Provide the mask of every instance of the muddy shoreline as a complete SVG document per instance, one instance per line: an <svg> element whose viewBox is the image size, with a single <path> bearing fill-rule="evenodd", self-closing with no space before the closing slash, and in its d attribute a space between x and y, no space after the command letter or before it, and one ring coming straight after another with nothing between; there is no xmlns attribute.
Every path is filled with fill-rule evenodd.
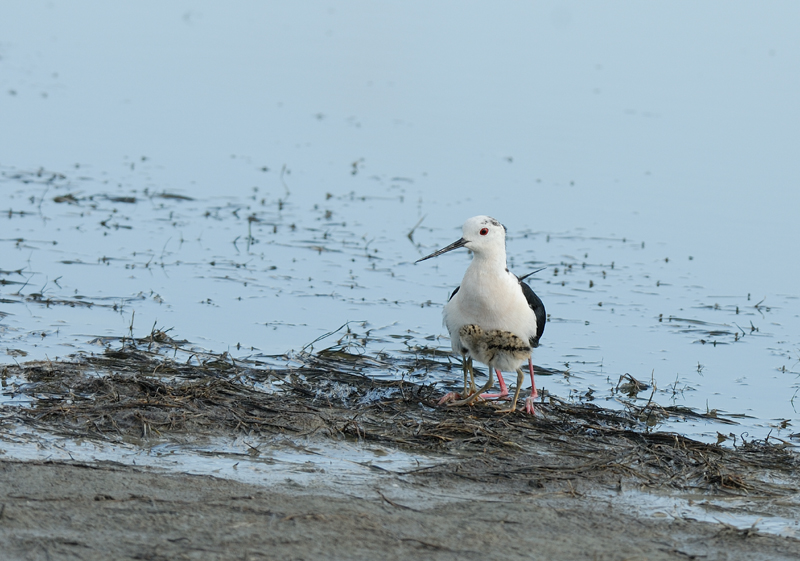
<svg viewBox="0 0 800 561"><path fill-rule="evenodd" d="M570 493L531 488L525 492L502 480L487 486L456 477L442 478L379 476L347 490L324 484L304 488L294 485L258 486L210 477L163 473L131 466L40 462L0 461L3 494L0 539L7 559L307 559L405 559L410 556L429 559L719 559L797 559L800 543L795 539L672 517L643 517L614 505L613 499L601 501L583 496L581 483Z"/></svg>
<svg viewBox="0 0 800 561"><path fill-rule="evenodd" d="M502 558L509 559L797 559L800 543L791 527L784 534L714 521L714 508L756 518L763 515L797 519L798 455L780 441L746 441L727 448L656 430L659 416L675 414L652 403L612 412L589 403L566 403L551 395L538 404L539 415L497 415L490 403L467 408L438 408L439 388L404 380L377 380L358 373L363 364L395 359L351 355L341 348L295 358L286 370L235 361L226 355L194 355L186 361L175 352L184 344L155 334L148 340L127 340L101 354L76 356L65 362L41 362L1 366L6 389L31 399L28 406L2 406L2 422L8 438L19 428L100 443L174 442L189 447L203 438L245 435L255 454L266 454L291 442L306 442L322 448L344 442L354 445L376 445L428 460L421 468L393 470L375 466L354 481L310 465L311 476L253 483L112 462L0 459L0 545L11 559L79 558L210 559L406 558L455 559ZM424 353L401 361L408 373L442 366ZM684 509L650 506L666 499L682 501L706 512L703 520Z"/></svg>

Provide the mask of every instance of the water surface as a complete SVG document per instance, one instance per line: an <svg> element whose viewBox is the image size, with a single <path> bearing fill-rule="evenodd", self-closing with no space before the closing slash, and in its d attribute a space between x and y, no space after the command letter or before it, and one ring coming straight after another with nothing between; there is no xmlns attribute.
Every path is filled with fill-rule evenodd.
<svg viewBox="0 0 800 561"><path fill-rule="evenodd" d="M415 259L459 238L461 222L476 214L492 214L508 227L509 266L519 275L546 266L530 283L546 305L550 320L534 361L557 374L541 377L541 385L561 398L594 399L612 407L620 396L611 391L625 373L658 388L653 400L731 418L738 426L677 419L669 428L704 439L776 436L790 441L796 432L800 363L797 239L799 195L800 39L795 31L800 9L791 2L762 6L721 2L677 7L671 4L579 6L564 2L482 5L409 3L392 7L361 3L264 3L165 5L156 2L116 5L58 1L3 5L0 16L0 183L5 202L0 218L0 331L7 362L68 356L75 351L102 351L102 336L147 335L155 326L205 349L241 356L277 355L300 349L349 322L348 344L365 353L417 352L424 347L449 349L440 309L469 262L465 251L413 266ZM314 343L315 350L336 344L344 330ZM457 368L430 375L445 382L459 378Z"/></svg>

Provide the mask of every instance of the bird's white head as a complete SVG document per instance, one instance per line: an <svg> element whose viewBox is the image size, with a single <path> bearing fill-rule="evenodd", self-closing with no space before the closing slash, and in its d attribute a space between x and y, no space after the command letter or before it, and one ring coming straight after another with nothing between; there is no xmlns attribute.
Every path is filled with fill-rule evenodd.
<svg viewBox="0 0 800 561"><path fill-rule="evenodd" d="M465 247L473 251L476 256L495 257L505 259L505 241L506 231L505 227L492 217L482 215L469 218L462 227L462 238L451 244L417 261L418 262L431 258L461 247Z"/></svg>
<svg viewBox="0 0 800 561"><path fill-rule="evenodd" d="M487 255L498 253L505 255L506 228L494 218L487 216L476 216L467 220L462 227L462 238L465 242L464 246L471 250L476 254Z"/></svg>

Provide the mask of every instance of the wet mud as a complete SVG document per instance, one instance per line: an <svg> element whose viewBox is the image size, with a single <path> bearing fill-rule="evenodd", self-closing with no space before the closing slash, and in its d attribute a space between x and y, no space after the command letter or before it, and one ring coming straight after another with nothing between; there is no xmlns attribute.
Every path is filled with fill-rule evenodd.
<svg viewBox="0 0 800 561"><path fill-rule="evenodd" d="M767 532L723 523L632 507L620 497L635 491L640 505L667 497L688 497L712 511L723 501L735 501L737 512L755 516L764 512L790 519L796 507L798 457L785 442L773 439L708 444L658 429L659 418L672 413L652 402L611 411L589 403L569 403L547 394L536 404L537 415L497 413L498 404L482 402L470 407L438 407L442 388L410 381L416 373L449 367L444 357L422 353L398 357L359 355L342 346L265 362L235 360L226 354L201 353L157 330L149 338L108 340L104 353L75 355L65 362L42 361L2 366L4 394L25 400L2 408L2 422L8 435L18 426L77 440L132 443L144 446L167 441L191 448L206 439L246 435L255 455L286 442L376 444L428 460L419 468L393 470L375 466L358 483L339 486L321 470L313 485L268 482L260 485L104 462L0 461L3 549L22 559L71 555L80 559L121 558L354 558L419 556L425 558L531 558L626 559L791 559L800 555L800 543L791 532ZM366 376L360 370L385 365L408 374L394 381ZM633 392L644 389L626 378L619 388Z"/></svg>

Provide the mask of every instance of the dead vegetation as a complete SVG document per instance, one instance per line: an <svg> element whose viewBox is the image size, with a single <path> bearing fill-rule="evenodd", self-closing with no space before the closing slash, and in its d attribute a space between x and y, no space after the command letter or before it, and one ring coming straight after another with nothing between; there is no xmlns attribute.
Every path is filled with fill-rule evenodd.
<svg viewBox="0 0 800 561"><path fill-rule="evenodd" d="M535 418L521 413L498 415L491 404L451 408L436 406L442 392L432 385L407 381L422 371L447 368L447 364L429 356L376 357L353 354L342 348L288 357L278 369L255 360L240 363L229 356L192 352L183 341L176 341L156 330L148 339L127 339L98 355L76 355L70 362L36 362L1 367L6 395L10 392L7 379L23 380L12 391L30 397L29 406L4 406L3 420L70 437L110 440L163 439L241 434L267 439L280 435L297 438L328 438L366 441L442 458L438 464L414 472L424 477L459 477L488 482L501 478L532 486L590 478L608 486L637 485L713 491L734 494L780 494L796 492L798 456L779 441L741 441L731 448L696 441L677 434L653 430L654 418L670 413L651 402L622 411L607 410L590 403L570 403L549 395L538 406ZM393 379L379 379L364 373L390 367L403 374Z"/></svg>

